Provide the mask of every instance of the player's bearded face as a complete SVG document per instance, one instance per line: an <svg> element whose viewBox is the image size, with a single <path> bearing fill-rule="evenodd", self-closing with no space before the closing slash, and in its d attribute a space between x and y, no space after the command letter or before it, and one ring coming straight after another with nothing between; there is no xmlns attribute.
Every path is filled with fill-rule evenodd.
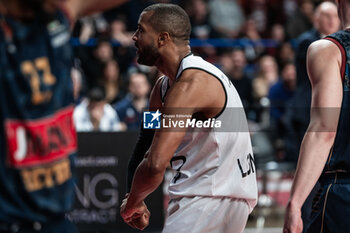
<svg viewBox="0 0 350 233"><path fill-rule="evenodd" d="M141 48L139 46L138 53L138 58L137 62L140 64L146 65L149 66L153 66L160 56L160 54L158 51L157 47L152 43L145 45Z"/></svg>

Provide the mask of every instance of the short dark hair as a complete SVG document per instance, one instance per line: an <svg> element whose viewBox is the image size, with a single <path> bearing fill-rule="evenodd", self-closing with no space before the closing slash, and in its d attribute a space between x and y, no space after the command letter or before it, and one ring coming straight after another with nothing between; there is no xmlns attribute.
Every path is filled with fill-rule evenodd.
<svg viewBox="0 0 350 233"><path fill-rule="evenodd" d="M149 6L142 11L145 12L152 12L152 15L150 17L149 22L154 30L158 32L168 32L172 38L179 40L186 41L190 39L191 30L191 26L189 17L185 11L179 6L174 4L164 4L160 3L158 4L154 4Z"/></svg>

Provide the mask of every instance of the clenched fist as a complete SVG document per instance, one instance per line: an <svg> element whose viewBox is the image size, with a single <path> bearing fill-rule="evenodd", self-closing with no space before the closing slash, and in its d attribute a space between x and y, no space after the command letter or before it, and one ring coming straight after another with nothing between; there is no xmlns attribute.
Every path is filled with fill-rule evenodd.
<svg viewBox="0 0 350 233"><path fill-rule="evenodd" d="M128 194L127 194L121 205L120 209L120 213L124 221L130 226L137 229L142 230L146 228L149 224L150 212L147 207L145 203L143 201L140 203L134 206L130 206L128 203Z"/></svg>

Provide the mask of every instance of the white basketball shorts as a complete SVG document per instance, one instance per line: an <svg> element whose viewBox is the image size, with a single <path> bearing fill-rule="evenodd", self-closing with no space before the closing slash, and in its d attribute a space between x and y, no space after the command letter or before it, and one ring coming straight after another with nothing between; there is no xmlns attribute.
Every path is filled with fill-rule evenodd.
<svg viewBox="0 0 350 233"><path fill-rule="evenodd" d="M198 197L185 197L173 200L170 201L168 208L166 221L162 233L237 233L242 233L245 227L249 213L249 207L246 201L224 197Z"/></svg>

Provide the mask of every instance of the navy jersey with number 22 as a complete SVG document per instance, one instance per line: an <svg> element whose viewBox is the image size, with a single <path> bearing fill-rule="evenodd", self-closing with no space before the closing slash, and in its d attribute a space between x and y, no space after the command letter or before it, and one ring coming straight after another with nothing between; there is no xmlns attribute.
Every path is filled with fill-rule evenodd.
<svg viewBox="0 0 350 233"><path fill-rule="evenodd" d="M70 31L68 19L63 12L57 11L52 19L45 22L39 16L29 23L25 24L0 15L0 140L0 222L17 222L34 221L45 222L52 218L63 215L72 205L74 185L72 177L73 157L76 152L76 136L72 120L73 104L72 84L70 74L72 59L72 49L70 43Z"/></svg>

